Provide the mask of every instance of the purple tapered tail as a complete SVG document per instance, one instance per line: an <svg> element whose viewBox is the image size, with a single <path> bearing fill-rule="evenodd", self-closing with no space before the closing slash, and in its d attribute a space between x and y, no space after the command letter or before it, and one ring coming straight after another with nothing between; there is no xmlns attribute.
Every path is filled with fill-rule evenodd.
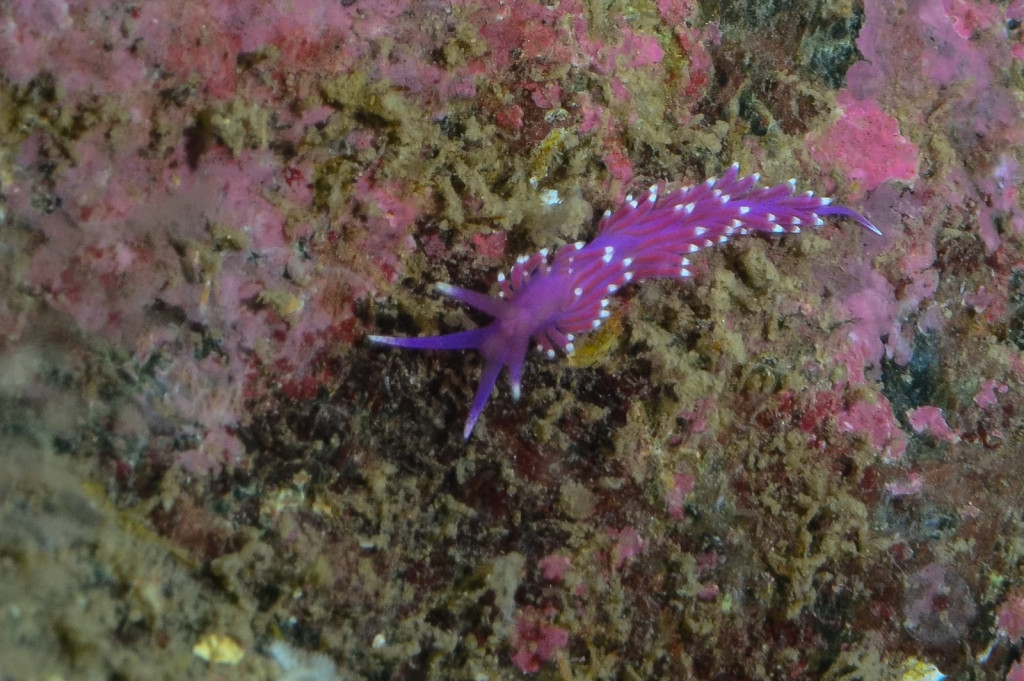
<svg viewBox="0 0 1024 681"><path fill-rule="evenodd" d="M857 212L844 206L824 206L818 210L819 215L835 215L847 217L854 220L877 235L882 236L882 232L873 224Z"/></svg>
<svg viewBox="0 0 1024 681"><path fill-rule="evenodd" d="M600 223L598 236L588 244L581 242L561 247L550 259L547 248L531 256L520 256L508 275L499 275L499 298L445 284L437 284L438 291L490 315L494 321L479 329L417 339L369 335L371 342L407 348L444 350L475 349L484 356L484 370L462 435L468 439L487 402L502 368L507 368L514 398L518 399L526 351L530 340L549 356L573 352L576 335L597 328L609 316L609 297L627 284L660 277L690 278L689 256L705 248L729 241L734 236L754 233L799 233L803 226L822 226L822 216L848 217L879 236L879 229L855 210L832 204L830 199L795 193L795 180L769 188L755 188L760 176L739 177L736 163L722 177L662 194L664 185L653 185L639 198L629 197L619 210L606 212Z"/></svg>

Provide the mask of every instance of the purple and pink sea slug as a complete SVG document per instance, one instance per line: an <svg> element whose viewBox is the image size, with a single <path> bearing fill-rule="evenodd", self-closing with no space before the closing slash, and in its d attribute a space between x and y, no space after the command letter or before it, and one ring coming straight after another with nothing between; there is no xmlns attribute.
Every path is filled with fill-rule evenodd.
<svg viewBox="0 0 1024 681"><path fill-rule="evenodd" d="M369 335L371 342L406 348L436 350L476 349L485 358L483 371L462 436L468 439L494 388L501 369L507 366L513 397L518 400L526 355L531 340L551 358L559 352L573 353L576 335L598 328L609 315L609 297L625 285L659 277L690 278L690 255L710 246L727 242L733 236L754 233L798 233L804 225L820 226L824 215L847 216L878 235L882 233L860 213L809 193L795 194L795 180L768 188L756 188L758 174L740 178L738 164L734 164L722 177L666 193L664 184L653 185L639 198L630 195L617 211L606 211L600 222L598 235L593 241L564 245L552 257L547 249L519 257L507 276L498 274L498 298L440 282L435 289L494 318L490 324L480 328L436 336L411 338Z"/></svg>

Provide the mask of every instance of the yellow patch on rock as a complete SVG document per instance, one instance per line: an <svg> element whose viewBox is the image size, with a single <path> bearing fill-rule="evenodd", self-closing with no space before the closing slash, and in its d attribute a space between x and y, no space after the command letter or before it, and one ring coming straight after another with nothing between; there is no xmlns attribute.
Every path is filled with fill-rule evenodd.
<svg viewBox="0 0 1024 681"><path fill-rule="evenodd" d="M207 662L218 664L237 665L244 657L244 651L238 643L228 636L220 634L207 634L193 646L193 655Z"/></svg>

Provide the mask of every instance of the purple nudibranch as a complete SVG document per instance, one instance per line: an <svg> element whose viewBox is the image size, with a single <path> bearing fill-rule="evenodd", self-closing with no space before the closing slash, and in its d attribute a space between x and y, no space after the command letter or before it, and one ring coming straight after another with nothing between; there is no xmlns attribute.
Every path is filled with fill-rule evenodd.
<svg viewBox="0 0 1024 681"><path fill-rule="evenodd" d="M822 226L821 216L831 215L849 217L876 234L882 233L860 213L809 193L795 194L795 180L769 188L755 188L759 174L740 178L738 164L733 164L723 177L662 194L665 184L653 185L639 199L630 195L618 210L604 213L597 237L589 243L578 242L560 247L551 259L547 248L531 256L520 256L507 275L498 274L499 298L443 283L435 284L438 291L492 316L493 321L484 327L436 336L411 338L370 335L371 342L406 348L438 350L476 349L484 358L483 372L464 429L464 439L469 437L492 392L502 367L507 367L513 398L520 397L522 374L530 339L551 358L559 351L572 354L576 335L598 328L609 315L609 297L625 285L659 277L690 278L690 255L704 248L727 242L731 236L753 233L799 233L803 225Z"/></svg>

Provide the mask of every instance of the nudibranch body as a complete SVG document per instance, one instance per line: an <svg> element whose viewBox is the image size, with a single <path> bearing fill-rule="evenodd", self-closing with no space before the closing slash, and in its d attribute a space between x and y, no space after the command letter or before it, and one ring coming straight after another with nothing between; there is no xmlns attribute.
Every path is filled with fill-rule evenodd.
<svg viewBox="0 0 1024 681"><path fill-rule="evenodd" d="M661 277L690 278L690 256L703 249L726 242L734 236L755 233L799 233L804 226L822 226L822 216L845 216L880 236L881 232L860 213L809 193L795 194L795 180L768 188L757 188L758 174L740 178L738 165L733 164L723 177L664 193L664 185L653 185L640 197L630 196L618 210L604 213L597 237L589 243L578 242L560 247L552 257L546 248L531 256L520 256L507 276L499 275L499 298L447 284L436 284L437 290L494 318L490 324L480 328L437 336L410 338L370 335L371 342L406 348L438 350L476 349L484 358L483 373L464 428L463 436L468 439L494 388L501 368L507 368L514 399L519 397L526 354L531 340L548 356L573 352L575 336L599 327L608 316L609 297L628 284Z"/></svg>

